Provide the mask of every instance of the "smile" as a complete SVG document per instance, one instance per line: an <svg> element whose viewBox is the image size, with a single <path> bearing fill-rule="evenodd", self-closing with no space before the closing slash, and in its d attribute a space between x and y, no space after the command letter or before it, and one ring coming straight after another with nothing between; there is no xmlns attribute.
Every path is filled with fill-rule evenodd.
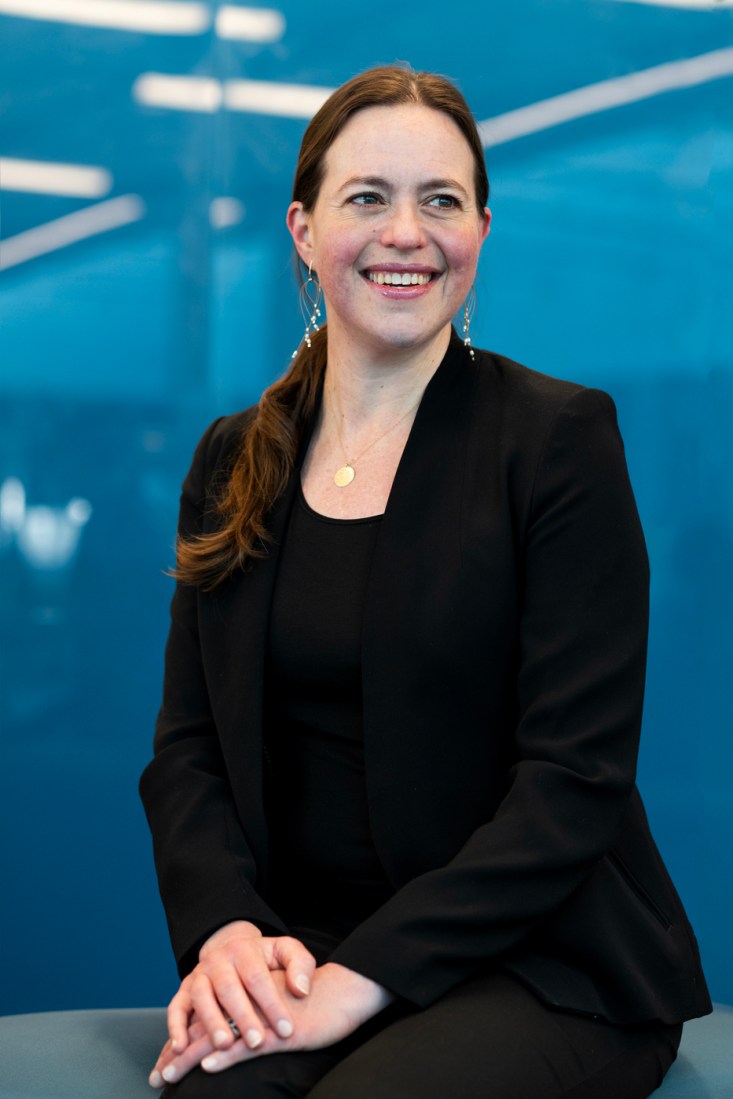
<svg viewBox="0 0 733 1099"><path fill-rule="evenodd" d="M414 272L370 272L366 273L369 281L382 285L401 286L422 286L428 284L434 276L431 274L425 274Z"/></svg>

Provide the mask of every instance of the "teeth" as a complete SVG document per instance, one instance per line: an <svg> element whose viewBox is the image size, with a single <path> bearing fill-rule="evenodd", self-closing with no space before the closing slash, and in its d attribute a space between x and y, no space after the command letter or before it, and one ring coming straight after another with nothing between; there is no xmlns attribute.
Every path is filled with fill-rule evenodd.
<svg viewBox="0 0 733 1099"><path fill-rule="evenodd" d="M368 275L369 280L380 285L399 285L403 286L416 285L425 285L431 280L432 275L413 272L405 272L401 273L395 272L383 272L369 272Z"/></svg>

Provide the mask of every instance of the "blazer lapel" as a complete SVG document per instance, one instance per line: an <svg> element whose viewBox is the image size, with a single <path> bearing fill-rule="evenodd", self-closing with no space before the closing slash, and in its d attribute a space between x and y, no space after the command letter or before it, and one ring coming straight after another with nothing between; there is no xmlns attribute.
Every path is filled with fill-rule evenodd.
<svg viewBox="0 0 733 1099"><path fill-rule="evenodd" d="M270 524L272 542L267 556L256 560L248 572L240 573L210 594L201 597L202 652L209 657L206 662L209 683L216 686L211 690L211 702L231 783L247 838L258 865L265 866L267 840L263 793L263 738L265 659L270 606L277 572L279 546L283 538L295 493L294 478L273 509Z"/></svg>

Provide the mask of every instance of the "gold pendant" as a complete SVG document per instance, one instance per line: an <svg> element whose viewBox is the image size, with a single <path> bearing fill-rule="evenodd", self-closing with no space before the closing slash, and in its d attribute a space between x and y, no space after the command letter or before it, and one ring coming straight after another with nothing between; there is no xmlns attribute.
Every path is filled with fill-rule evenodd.
<svg viewBox="0 0 733 1099"><path fill-rule="evenodd" d="M337 470L334 476L334 481L337 486L341 488L348 486L354 479L355 475L355 470L351 465L347 464Z"/></svg>

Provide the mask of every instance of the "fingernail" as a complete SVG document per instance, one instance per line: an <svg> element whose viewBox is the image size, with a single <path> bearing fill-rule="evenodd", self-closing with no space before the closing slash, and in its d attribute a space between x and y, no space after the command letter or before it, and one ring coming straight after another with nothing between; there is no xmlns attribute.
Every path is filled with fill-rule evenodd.
<svg viewBox="0 0 733 1099"><path fill-rule="evenodd" d="M172 1065L168 1065L162 1072L162 1076L165 1081L169 1083L174 1082L177 1076L177 1069Z"/></svg>
<svg viewBox="0 0 733 1099"><path fill-rule="evenodd" d="M171 1047L174 1052L178 1053L182 1052L183 1048L184 1048L182 1042L178 1039L174 1039L171 1043Z"/></svg>
<svg viewBox="0 0 733 1099"><path fill-rule="evenodd" d="M280 1019L276 1024L276 1031L281 1038L289 1038L293 1033L293 1026L287 1019Z"/></svg>
<svg viewBox="0 0 733 1099"><path fill-rule="evenodd" d="M245 1038L246 1043L250 1049L256 1049L262 1042L262 1036L259 1031L253 1028L246 1031Z"/></svg>
<svg viewBox="0 0 733 1099"><path fill-rule="evenodd" d="M301 974L296 978L295 983L296 987L304 994L309 994L311 985L309 978L305 974Z"/></svg>
<svg viewBox="0 0 733 1099"><path fill-rule="evenodd" d="M164 1081L159 1071L153 1070L149 1077L149 1083L151 1087L155 1088L159 1088L163 1086Z"/></svg>
<svg viewBox="0 0 733 1099"><path fill-rule="evenodd" d="M231 1031L217 1030L213 1036L214 1045L221 1048L227 1045L231 1036Z"/></svg>
<svg viewBox="0 0 733 1099"><path fill-rule="evenodd" d="M214 1055L209 1055L201 1060L201 1064L202 1068L207 1071L212 1071L217 1069L219 1063L217 1057Z"/></svg>

